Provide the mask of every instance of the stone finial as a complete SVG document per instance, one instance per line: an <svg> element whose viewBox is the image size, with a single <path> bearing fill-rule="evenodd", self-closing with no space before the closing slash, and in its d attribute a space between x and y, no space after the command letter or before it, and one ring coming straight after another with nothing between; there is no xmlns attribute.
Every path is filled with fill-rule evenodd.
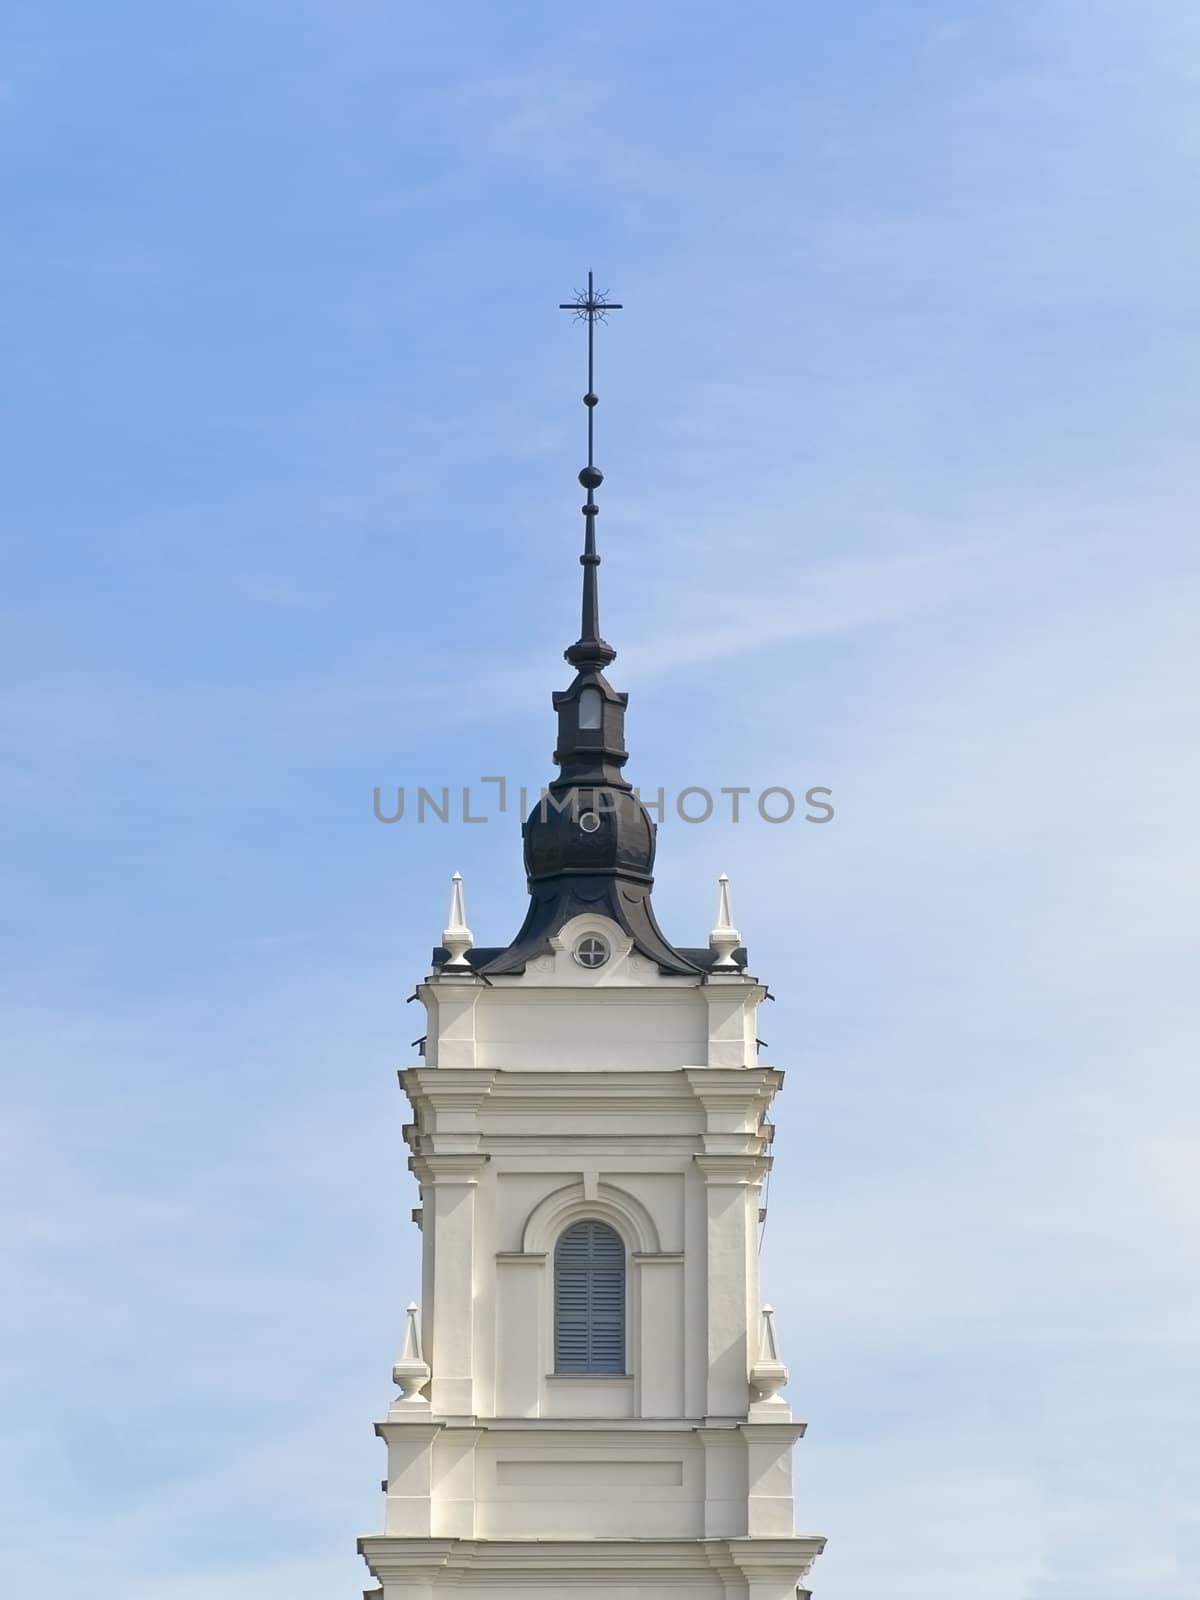
<svg viewBox="0 0 1200 1600"><path fill-rule="evenodd" d="M788 1369L779 1358L775 1328L773 1307L764 1306L761 1313L760 1354L750 1370L750 1383L756 1403L782 1407L787 1404L780 1396L779 1392L788 1382Z"/></svg>
<svg viewBox="0 0 1200 1600"><path fill-rule="evenodd" d="M442 934L442 943L449 953L449 959L445 964L445 969L470 970L465 954L473 947L473 935L466 923L465 917L462 876L458 871L452 875L452 882L448 923Z"/></svg>
<svg viewBox="0 0 1200 1600"><path fill-rule="evenodd" d="M741 936L732 923L731 915L728 877L723 872L718 879L718 903L716 923L710 933L709 946L717 955L713 970L737 971L732 955L741 942Z"/></svg>
<svg viewBox="0 0 1200 1600"><path fill-rule="evenodd" d="M407 1309L407 1322L405 1339L401 1357L393 1367L393 1381L401 1390L401 1402L410 1403L420 1401L420 1390L431 1380L431 1369L424 1360L422 1354L417 1305L411 1302Z"/></svg>

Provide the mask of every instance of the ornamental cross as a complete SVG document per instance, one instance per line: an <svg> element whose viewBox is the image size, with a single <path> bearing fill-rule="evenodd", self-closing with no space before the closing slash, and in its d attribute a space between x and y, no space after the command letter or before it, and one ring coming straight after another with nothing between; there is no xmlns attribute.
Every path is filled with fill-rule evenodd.
<svg viewBox="0 0 1200 1600"><path fill-rule="evenodd" d="M573 312L577 318L586 321L588 332L588 384L584 402L588 412L588 466L593 467L593 412L598 399L594 391L594 328L597 322L605 322L609 311L623 309L623 305L608 300L604 292L595 290L593 273L589 270L586 292L578 293L572 302L560 303L559 308Z"/></svg>

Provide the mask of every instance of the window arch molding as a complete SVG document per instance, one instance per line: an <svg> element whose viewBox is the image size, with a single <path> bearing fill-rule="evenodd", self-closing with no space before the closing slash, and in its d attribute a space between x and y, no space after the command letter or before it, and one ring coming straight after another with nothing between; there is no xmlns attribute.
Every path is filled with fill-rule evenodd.
<svg viewBox="0 0 1200 1600"><path fill-rule="evenodd" d="M532 1209L523 1227L522 1254L552 1255L559 1237L573 1222L589 1220L607 1223L622 1239L629 1254L657 1254L660 1250L658 1230L648 1209L631 1194L615 1186L603 1183L596 1184L594 1199L586 1195L582 1181L565 1186L545 1197Z"/></svg>
<svg viewBox="0 0 1200 1600"><path fill-rule="evenodd" d="M581 938L588 935L600 936L611 948L613 964L619 958L629 955L633 948L633 940L617 923L597 912L583 911L569 920L549 938L550 947L557 952L571 951Z"/></svg>

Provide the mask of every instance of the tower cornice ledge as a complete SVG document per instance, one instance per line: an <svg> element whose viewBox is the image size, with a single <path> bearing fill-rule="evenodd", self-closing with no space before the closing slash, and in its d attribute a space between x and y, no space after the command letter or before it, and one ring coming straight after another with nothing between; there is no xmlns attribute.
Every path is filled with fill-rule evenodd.
<svg viewBox="0 0 1200 1600"><path fill-rule="evenodd" d="M759 1102L766 1107L783 1086L784 1074L774 1067L756 1066L752 1067L690 1067L682 1069L686 1080L697 1099L708 1109Z"/></svg>
<svg viewBox="0 0 1200 1600"><path fill-rule="evenodd" d="M474 1152L445 1152L423 1154L410 1158L409 1165L422 1182L429 1181L434 1183L449 1182L475 1184L491 1159L490 1154Z"/></svg>
<svg viewBox="0 0 1200 1600"><path fill-rule="evenodd" d="M756 1185L770 1169L773 1160L770 1156L751 1154L696 1154L693 1159L696 1165L704 1174L708 1185L725 1184L739 1186Z"/></svg>
<svg viewBox="0 0 1200 1600"><path fill-rule="evenodd" d="M771 1104L783 1083L783 1074L772 1068L761 1067L746 1069L689 1069L684 1073L690 1090L704 1112L706 1137L710 1139L741 1137L762 1138L764 1121Z"/></svg>
<svg viewBox="0 0 1200 1600"><path fill-rule="evenodd" d="M827 1543L824 1538L804 1535L788 1537L610 1538L447 1539L430 1537L391 1537L385 1535L360 1538L357 1545L375 1578L387 1584L435 1583L444 1576L450 1589L469 1571L473 1588L486 1576L508 1586L519 1580L524 1587L572 1591L581 1587L609 1588L614 1584L646 1581L690 1590L702 1574L713 1573L729 1578L753 1576L800 1581Z"/></svg>
<svg viewBox="0 0 1200 1600"><path fill-rule="evenodd" d="M735 1426L739 1432L747 1433L759 1442L767 1440L789 1445L805 1436L808 1424L802 1421L783 1421L761 1420L753 1417L749 1420L737 1419Z"/></svg>
<svg viewBox="0 0 1200 1600"><path fill-rule="evenodd" d="M497 1074L494 1070L466 1067L457 1068L421 1066L401 1070L398 1075L401 1086L415 1107L422 1098L433 1109L451 1108L456 1111L476 1111L482 1107L495 1086Z"/></svg>
<svg viewBox="0 0 1200 1600"><path fill-rule="evenodd" d="M415 1413L411 1419L403 1415L390 1417L374 1423L375 1436L386 1441L391 1438L402 1439L407 1445L418 1439L426 1443L431 1442L446 1426L442 1420L430 1420L429 1413Z"/></svg>
<svg viewBox="0 0 1200 1600"><path fill-rule="evenodd" d="M621 1110L632 1105L646 1111L661 1109L675 1112L695 1106L695 1097L687 1075L693 1070L705 1073L711 1069L629 1069L605 1073L531 1067L498 1069L485 1074L479 1069L467 1069L455 1075L463 1081L487 1077L485 1096L488 1113L502 1113L508 1119L539 1111L564 1110L590 1111ZM402 1081L414 1105L420 1097L433 1109L441 1103L442 1068L412 1068ZM745 1083L746 1073L738 1073Z"/></svg>

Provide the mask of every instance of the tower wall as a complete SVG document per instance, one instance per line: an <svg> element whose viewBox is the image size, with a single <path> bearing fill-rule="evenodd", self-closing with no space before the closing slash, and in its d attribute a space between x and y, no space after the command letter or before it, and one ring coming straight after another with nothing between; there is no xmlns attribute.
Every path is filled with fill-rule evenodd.
<svg viewBox="0 0 1200 1600"><path fill-rule="evenodd" d="M602 917L565 925L550 952L519 973L485 981L470 971L437 971L418 989L430 1017L424 1062L400 1075L415 1116L405 1132L421 1194L423 1248L421 1347L430 1378L422 1394L395 1402L378 1430L389 1448L384 1534L362 1546L388 1600L480 1586L513 1596L538 1586L597 1599L596 1566L589 1554L571 1578L561 1569L569 1548L614 1555L615 1542L632 1542L610 1592L624 1600L690 1593L789 1600L820 1543L794 1537L790 1449L803 1430L780 1400L753 1387L763 1350L758 1244L762 1182L770 1164L768 1111L783 1075L758 1061L754 1032L762 986L744 973L664 976ZM554 1250L564 1230L583 1218L604 1222L619 1236L625 1251L625 1372L617 1375L554 1372ZM603 936L611 955L597 971L585 971L571 953L588 934ZM747 1555L768 1566L753 1577Z"/></svg>

